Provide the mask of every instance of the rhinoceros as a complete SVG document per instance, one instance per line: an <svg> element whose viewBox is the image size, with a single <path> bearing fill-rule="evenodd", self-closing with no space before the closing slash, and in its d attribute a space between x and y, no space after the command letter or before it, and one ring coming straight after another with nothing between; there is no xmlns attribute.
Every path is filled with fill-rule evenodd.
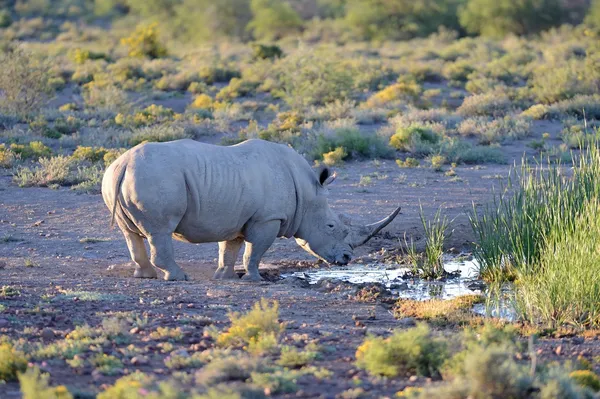
<svg viewBox="0 0 600 399"><path fill-rule="evenodd" d="M243 261L246 272L242 278L253 281L261 279L258 266L261 258L277 237L294 238L303 249L328 263L347 264L351 259L354 248L366 242L395 218L400 208L379 222L368 225L353 225L347 216L336 215L330 208L327 201L328 186L336 177L328 166L315 171L302 156L286 145L254 139L231 146L217 146L186 139L162 143L144 143L125 152L106 169L102 183L103 200L111 212L111 227L115 220L123 233L132 259L136 265L134 277L145 278L157 278L155 267L163 271L165 280L186 280L187 276L175 261L172 238L191 243L219 242L218 267L213 277L217 279L239 278L233 269L241 247L245 243ZM149 259L143 239L148 239L151 255Z"/></svg>

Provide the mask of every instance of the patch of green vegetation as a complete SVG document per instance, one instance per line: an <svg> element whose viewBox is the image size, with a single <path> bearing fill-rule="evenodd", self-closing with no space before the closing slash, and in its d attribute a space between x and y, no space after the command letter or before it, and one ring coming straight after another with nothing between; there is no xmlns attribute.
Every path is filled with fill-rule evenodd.
<svg viewBox="0 0 600 399"><path fill-rule="evenodd" d="M446 325L459 324L464 325L469 324L474 315L472 309L475 304L484 302L484 298L479 295L463 295L449 300L433 299L424 301L420 301L405 299L401 299L397 301L394 307L394 314L397 318L412 317L421 320L427 321L436 325Z"/></svg>
<svg viewBox="0 0 600 399"><path fill-rule="evenodd" d="M303 351L299 351L296 347L286 345L281 347L280 359L278 360L278 364L284 367L295 368L299 368L307 365L314 360L319 356L317 349L314 344L306 347Z"/></svg>
<svg viewBox="0 0 600 399"><path fill-rule="evenodd" d="M49 386L49 374L40 372L39 368L35 367L28 369L25 373L19 374L18 378L20 385L21 394L23 395L23 399L73 399L74 397L64 385L54 386Z"/></svg>
<svg viewBox="0 0 600 399"><path fill-rule="evenodd" d="M108 302L120 301L127 298L123 295L119 294L104 293L89 291L83 291L65 290L59 295L55 296L53 300L73 300L75 299L81 301L110 301Z"/></svg>
<svg viewBox="0 0 600 399"><path fill-rule="evenodd" d="M277 302L270 303L265 299L261 299L261 301L255 304L249 312L243 315L236 313L230 313L229 317L231 325L226 331L220 332L212 327L208 329L216 337L216 341L219 346L231 346L248 345L266 335L273 335L277 338L283 330L283 324L278 321L279 315Z"/></svg>
<svg viewBox="0 0 600 399"><path fill-rule="evenodd" d="M442 339L434 337L426 324L419 324L417 327L401 331L396 331L389 338L375 337L368 337L358 348L356 354L356 365L372 374L393 377L410 373L426 376L437 376L441 366L448 356L446 343Z"/></svg>
<svg viewBox="0 0 600 399"><path fill-rule="evenodd" d="M0 381L9 382L17 380L18 374L25 371L28 363L24 353L14 348L13 343L4 339L0 344Z"/></svg>

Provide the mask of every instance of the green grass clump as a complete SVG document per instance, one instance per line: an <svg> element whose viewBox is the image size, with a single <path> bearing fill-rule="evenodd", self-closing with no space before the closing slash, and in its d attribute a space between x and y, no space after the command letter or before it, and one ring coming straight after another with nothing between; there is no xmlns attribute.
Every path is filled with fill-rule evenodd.
<svg viewBox="0 0 600 399"><path fill-rule="evenodd" d="M343 149L347 155L341 159L364 157L369 158L384 158L390 155L390 150L386 145L378 136L361 133L357 128L338 128L333 135L318 135L316 144L313 149L312 153L314 157L318 159L325 154L335 151L339 148Z"/></svg>
<svg viewBox="0 0 600 399"><path fill-rule="evenodd" d="M26 145L16 144L11 144L10 149L13 153L18 155L24 159L35 158L48 157L52 155L52 150L40 141L32 141Z"/></svg>
<svg viewBox="0 0 600 399"><path fill-rule="evenodd" d="M104 159L104 157L108 152L108 150L102 147L96 148L90 147L78 146L71 156L75 159L82 160L86 160L92 162L97 162Z"/></svg>
<svg viewBox="0 0 600 399"><path fill-rule="evenodd" d="M24 372L27 367L27 360L24 353L14 348L14 346L9 342L5 341L5 342L0 343L0 381L8 382L16 380L19 372Z"/></svg>
<svg viewBox="0 0 600 399"><path fill-rule="evenodd" d="M425 244L425 251L422 255L417 253L413 242L410 243L406 242L408 250L408 256L411 263L413 272L422 278L427 279L436 279L444 276L445 272L443 265L443 254L444 242L453 233L448 231L450 223L446 216L441 216L441 208L438 209L432 220L426 220L421 204L420 206L420 218L424 231L426 241Z"/></svg>
<svg viewBox="0 0 600 399"><path fill-rule="evenodd" d="M280 305L276 301L272 303L263 298L260 302L256 303L249 312L243 315L236 312L228 314L232 325L224 332L217 332L217 337L216 339L217 345L225 347L230 346L248 345L256 341L265 335L273 335L277 338L283 330L283 323L278 322L279 314L278 309Z"/></svg>
<svg viewBox="0 0 600 399"><path fill-rule="evenodd" d="M419 324L417 327L401 331L396 331L389 338L375 337L368 337L358 348L356 352L356 363L359 368L367 370L371 374L393 377L410 373L426 376L437 376L441 366L447 357L446 342L433 336L426 324Z"/></svg>
<svg viewBox="0 0 600 399"><path fill-rule="evenodd" d="M277 361L280 366L292 368L299 368L304 366L308 364L317 358L319 354L314 345L310 347L305 348L305 350L301 351L294 347L285 345L287 346L283 346L282 345L280 359Z"/></svg>
<svg viewBox="0 0 600 399"><path fill-rule="evenodd" d="M344 158L348 155L343 147L338 147L332 151L323 154L323 163L329 166L333 166L338 165L342 163Z"/></svg>
<svg viewBox="0 0 600 399"><path fill-rule="evenodd" d="M437 144L441 139L439 135L426 125L420 124L412 124L405 127L399 127L394 134L390 137L389 144L392 148L413 153L419 153L426 155L433 151L433 145Z"/></svg>
<svg viewBox="0 0 600 399"><path fill-rule="evenodd" d="M600 253L598 249L598 239L600 239L600 197L591 198L577 217L566 226L562 223L551 227L549 232L545 237L545 247L541 249L540 258L536 263L537 271L520 275L516 294L517 306L523 317L532 322L542 320L554 327L567 324L591 328L600 328L600 279L598 279L597 266L600 261Z"/></svg>
<svg viewBox="0 0 600 399"><path fill-rule="evenodd" d="M98 354L90 360L92 364L101 374L107 375L114 375L120 372L123 368L123 364L120 359L116 357L111 355L102 354Z"/></svg>
<svg viewBox="0 0 600 399"><path fill-rule="evenodd" d="M572 379L580 386L589 388L595 392L600 391L600 379L597 374L590 370L575 370L570 373L569 376Z"/></svg>
<svg viewBox="0 0 600 399"><path fill-rule="evenodd" d="M165 125L158 125L156 126L150 126L137 129L129 140L129 146L135 146L144 142L165 142L188 138L192 135L183 128L176 127Z"/></svg>
<svg viewBox="0 0 600 399"><path fill-rule="evenodd" d="M534 169L523 163L520 171L512 180L507 189L495 194L494 201L481 212L474 210L471 216L471 223L477 238L474 254L480 265L480 272L483 278L494 281L517 279L517 310L521 317L533 322L542 322L551 326L568 323L583 327L597 327L600 323L600 310L599 305L600 286L593 266L600 258L595 244L600 236L600 221L596 217L600 195L600 150L594 145L583 149L573 167L571 176L566 176L560 164L543 165Z"/></svg>
<svg viewBox="0 0 600 399"><path fill-rule="evenodd" d="M479 295L463 295L449 300L433 299L424 301L405 299L398 300L394 306L393 310L395 317L400 318L411 317L419 320L423 320L441 326L460 324L461 325L468 324L473 317L472 309L475 304L484 302L484 298Z"/></svg>
<svg viewBox="0 0 600 399"><path fill-rule="evenodd" d="M73 399L73 395L69 391L64 385L55 386L55 387L49 385L49 375L40 371L38 367L28 369L25 373L19 374L18 378L20 385L21 394L23 395L23 399Z"/></svg>

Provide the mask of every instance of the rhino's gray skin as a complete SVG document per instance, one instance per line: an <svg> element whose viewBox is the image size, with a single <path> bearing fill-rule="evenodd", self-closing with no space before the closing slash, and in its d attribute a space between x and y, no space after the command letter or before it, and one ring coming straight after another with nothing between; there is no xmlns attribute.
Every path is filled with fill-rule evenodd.
<svg viewBox="0 0 600 399"><path fill-rule="evenodd" d="M306 160L289 147L261 140L249 140L234 146L224 147L200 143L190 140L179 140L166 143L149 143L136 146L122 155L108 167L103 177L102 188L103 198L124 235L132 258L137 265L134 276L152 278L158 276L154 267L164 271L166 280L183 280L188 278L175 261L171 237L191 243L219 242L219 260L215 278L237 278L234 267L241 245L246 242L244 255L245 279L260 280L258 269L260 259L278 236L294 237L304 249L329 263L346 264L351 259L353 248L364 243L397 216L399 208L387 218L376 224L365 226L353 226L346 220L341 220L327 205L327 186L335 177L327 167L315 173ZM149 260L143 241L148 238L151 255Z"/></svg>

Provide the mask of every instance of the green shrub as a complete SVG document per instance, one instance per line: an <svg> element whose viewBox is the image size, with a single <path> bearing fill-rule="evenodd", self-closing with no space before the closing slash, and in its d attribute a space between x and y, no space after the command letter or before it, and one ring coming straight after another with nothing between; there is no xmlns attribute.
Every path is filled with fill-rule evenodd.
<svg viewBox="0 0 600 399"><path fill-rule="evenodd" d="M73 399L73 395L69 391L64 385L53 387L48 385L49 375L41 372L38 367L28 369L24 374L19 374L18 378L20 385L21 394L23 395L23 399Z"/></svg>
<svg viewBox="0 0 600 399"><path fill-rule="evenodd" d="M151 126L141 128L134 131L129 141L129 146L135 146L143 142L167 142L191 137L191 134L185 128L177 126L159 125Z"/></svg>
<svg viewBox="0 0 600 399"><path fill-rule="evenodd" d="M415 103L422 91L421 86L415 82L400 82L389 86L371 96L364 105L367 107L372 108L381 107L393 102Z"/></svg>
<svg viewBox="0 0 600 399"><path fill-rule="evenodd" d="M278 82L275 94L282 97L292 109L300 110L313 105L321 105L339 100L350 99L353 93L354 81L352 71L331 55L302 52L298 52L276 61L274 68L278 76Z"/></svg>
<svg viewBox="0 0 600 399"><path fill-rule="evenodd" d="M565 11L560 0L522 0L515 2L511 0L468 0L460 13L460 23L468 32L485 36L502 37L508 34L524 35L536 33L561 24L565 21Z"/></svg>
<svg viewBox="0 0 600 399"><path fill-rule="evenodd" d="M439 27L458 28L457 10L460 0L420 0L416 1L408 0L348 0L346 6L345 25L355 33L359 38L369 40L403 40L428 35L438 31Z"/></svg>
<svg viewBox="0 0 600 399"><path fill-rule="evenodd" d="M569 377L575 381L578 385L584 387L589 388L595 392L600 391L600 379L597 374L590 370L575 370L569 374Z"/></svg>
<svg viewBox="0 0 600 399"><path fill-rule="evenodd" d="M27 367L27 360L24 353L15 349L11 343L7 341L0 343L0 381L9 382L17 380L17 375L20 373L25 371Z"/></svg>
<svg viewBox="0 0 600 399"><path fill-rule="evenodd" d="M326 135L322 134L317 137L317 142L312 151L313 157L317 159L326 154L336 150L341 147L347 156L342 159L359 157L374 158L379 158L391 155L389 149L383 141L377 136L370 134L363 134L358 129L352 128L339 128L331 135Z"/></svg>
<svg viewBox="0 0 600 399"><path fill-rule="evenodd" d="M72 155L72 159L82 160L86 160L92 162L97 162L104 159L105 155L110 151L102 147L97 148L89 147L78 146Z"/></svg>
<svg viewBox="0 0 600 399"><path fill-rule="evenodd" d="M414 158L408 157L403 161L397 158L396 163L397 165L402 168L412 168L419 167L420 165L419 161Z"/></svg>
<svg viewBox="0 0 600 399"><path fill-rule="evenodd" d="M3 168L11 168L15 162L20 156L16 155L11 149L6 147L5 144L0 144L0 167Z"/></svg>
<svg viewBox="0 0 600 399"><path fill-rule="evenodd" d="M232 100L239 97L243 97L253 93L258 85L257 83L253 82L246 81L238 78L232 78L228 86L224 87L216 96L217 99L223 101ZM199 95L196 100L200 97Z"/></svg>
<svg viewBox="0 0 600 399"><path fill-rule="evenodd" d="M123 365L120 359L116 358L115 356L103 354L99 353L91 359L91 363L98 371L104 375L113 375L117 374L122 371Z"/></svg>
<svg viewBox="0 0 600 399"><path fill-rule="evenodd" d="M271 305L266 299L261 299L260 303L256 303L250 311L244 315L237 313L229 313L231 324L228 330L217 335L217 344L220 346L225 346L249 344L257 340L263 335L267 335L274 334L277 338L283 329L283 324L278 321L279 314L278 311L278 303L274 301Z"/></svg>
<svg viewBox="0 0 600 399"><path fill-rule="evenodd" d="M160 42L158 36L157 23L144 26L138 26L131 36L121 39L121 44L128 48L128 55L131 57L140 57L159 58L167 55L167 50Z"/></svg>
<svg viewBox="0 0 600 399"><path fill-rule="evenodd" d="M600 0L592 0L585 19L585 23L597 29L600 29Z"/></svg>
<svg viewBox="0 0 600 399"><path fill-rule="evenodd" d="M253 57L255 60L260 59L270 59L281 58L284 54L280 47L276 45L269 45L258 43L252 43L251 47L253 52Z"/></svg>
<svg viewBox="0 0 600 399"><path fill-rule="evenodd" d="M358 347L356 354L356 363L359 368L367 370L371 374L394 377L408 373L414 373L425 376L435 376L439 374L439 369L447 357L446 344L442 339L433 337L426 324L419 324L417 327L401 331L396 331L389 338L369 337Z"/></svg>
<svg viewBox="0 0 600 399"><path fill-rule="evenodd" d="M323 163L329 166L333 166L338 165L342 163L344 158L346 158L348 155L346 151L343 147L338 147L332 151L322 154L323 159Z"/></svg>
<svg viewBox="0 0 600 399"><path fill-rule="evenodd" d="M280 359L278 360L278 364L284 367L295 368L300 368L307 365L318 357L318 352L312 348L308 348L303 351L300 351L296 348L291 346L282 346L281 351Z"/></svg>
<svg viewBox="0 0 600 399"><path fill-rule="evenodd" d="M298 14L287 1L280 0L250 0L250 6L253 17L247 27L253 32L254 37L260 40L275 40L289 34L298 32L302 26L302 20Z"/></svg>
<svg viewBox="0 0 600 399"><path fill-rule="evenodd" d="M21 117L25 117L33 114L39 111L48 101L53 90L50 84L50 66L47 61L38 59L28 52L18 47L16 47L0 54L0 63L2 67L0 70L0 91L2 95L0 99L0 110L4 113Z"/></svg>
<svg viewBox="0 0 600 399"><path fill-rule="evenodd" d="M478 94L466 97L461 105L457 110L458 114L465 116L503 116L511 110L513 106L512 101L504 94L491 92L493 93Z"/></svg>
<svg viewBox="0 0 600 399"><path fill-rule="evenodd" d="M395 149L415 153L427 154L433 152L433 145L437 144L440 140L440 136L433 131L429 126L422 124L411 124L405 127L400 127L397 129L395 134L390 137L389 145Z"/></svg>
<svg viewBox="0 0 600 399"><path fill-rule="evenodd" d="M201 68L199 72L199 78L203 80L207 84L212 84L217 83L228 82L234 78L240 78L241 74L239 70L233 68L227 65L215 65L211 66L206 66Z"/></svg>
<svg viewBox="0 0 600 399"><path fill-rule="evenodd" d="M52 150L40 141L32 141L26 145L16 144L11 144L10 149L13 153L19 155L22 159L37 158L46 158L52 155Z"/></svg>

